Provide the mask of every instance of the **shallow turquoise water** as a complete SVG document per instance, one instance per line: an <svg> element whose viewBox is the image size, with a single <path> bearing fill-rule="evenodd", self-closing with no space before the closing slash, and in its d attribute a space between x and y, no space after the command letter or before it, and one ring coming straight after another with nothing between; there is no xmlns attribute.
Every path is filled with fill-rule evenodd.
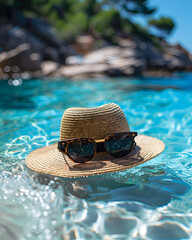
<svg viewBox="0 0 192 240"><path fill-rule="evenodd" d="M192 224L192 127L192 74L177 74L171 78L147 79L105 79L80 81L58 80L28 80L21 82L19 86L9 85L7 81L0 81L0 187L0 239L32 239L36 240L87 239L191 239ZM95 107L110 102L114 102L120 105L126 116L131 129L141 134L145 134L159 138L165 142L166 148L162 154L146 163L126 171L86 178L74 179L65 179L38 174L30 170L25 166L24 159L30 151L57 141L59 137L59 130L61 117L65 109L72 106Z"/></svg>

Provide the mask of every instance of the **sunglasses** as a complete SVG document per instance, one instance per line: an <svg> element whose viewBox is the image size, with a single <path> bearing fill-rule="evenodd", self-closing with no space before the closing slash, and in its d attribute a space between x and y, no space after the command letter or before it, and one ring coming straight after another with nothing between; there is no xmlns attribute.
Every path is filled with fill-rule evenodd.
<svg viewBox="0 0 192 240"><path fill-rule="evenodd" d="M116 158L119 158L124 156L130 153L136 143L135 143L134 139L137 135L137 132L123 132L114 134L108 136L104 139L96 141L90 138L81 138L69 139L62 141L58 141L58 150L68 155L69 158L73 161L79 163L84 163L91 160L97 152L106 152L110 155Z"/></svg>

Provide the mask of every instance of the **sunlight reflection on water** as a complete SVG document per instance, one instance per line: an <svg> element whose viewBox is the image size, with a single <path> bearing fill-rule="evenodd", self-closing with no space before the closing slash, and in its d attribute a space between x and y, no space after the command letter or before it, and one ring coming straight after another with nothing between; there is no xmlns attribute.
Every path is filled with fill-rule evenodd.
<svg viewBox="0 0 192 240"><path fill-rule="evenodd" d="M1 186L0 193L1 210L0 219L0 233L1 239L77 239L190 239L192 219L191 207L192 191L191 185L192 181L191 173L192 169L192 150L191 141L192 131L191 127L192 121L192 87L191 82L192 74L170 79L137 79L130 81L123 79L118 79L75 81L59 81L31 80L25 81L19 86L9 85L7 81L0 82L0 104L1 108L0 131L0 182ZM128 120L131 130L144 134L159 138L165 142L166 148L162 154L142 165L126 171L79 179L65 179L34 173L25 166L24 160L30 151L58 141L61 117L65 109L72 106L95 107L109 102L114 102L120 105ZM166 89L166 85L174 85L183 89ZM155 89L154 84L163 85L165 89Z"/></svg>

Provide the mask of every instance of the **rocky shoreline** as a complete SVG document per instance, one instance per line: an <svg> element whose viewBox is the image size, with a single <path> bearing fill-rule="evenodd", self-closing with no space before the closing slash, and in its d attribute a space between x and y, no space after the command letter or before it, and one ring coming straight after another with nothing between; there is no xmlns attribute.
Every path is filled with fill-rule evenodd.
<svg viewBox="0 0 192 240"><path fill-rule="evenodd" d="M155 46L150 41L137 36L130 36L126 38L119 38L116 45L112 45L108 43L103 44L99 49L95 48L95 44L97 40L90 36L81 36L77 42L71 46L66 44L60 40L49 25L41 20L34 18L26 18L17 12L13 15L11 19L0 18L0 79L7 79L30 78L38 77L63 78L87 78L109 76L113 77L126 76L142 76L147 74L160 75L169 74L175 71L192 71L192 55L180 45L172 45L163 40L159 40L159 46Z"/></svg>

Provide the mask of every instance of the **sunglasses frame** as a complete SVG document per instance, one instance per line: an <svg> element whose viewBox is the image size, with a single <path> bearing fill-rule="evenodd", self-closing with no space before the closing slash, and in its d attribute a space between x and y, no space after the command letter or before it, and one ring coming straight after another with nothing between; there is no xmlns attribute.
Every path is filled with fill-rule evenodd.
<svg viewBox="0 0 192 240"><path fill-rule="evenodd" d="M136 144L134 140L134 139L137 135L137 132L120 132L118 133L117 133L109 135L103 139L100 140L96 140L96 141L90 138L77 138L67 139L62 141L58 141L58 150L63 153L68 155L67 156L74 162L76 163L80 163L71 158L69 154L67 149L69 144L78 140L85 140L91 142L93 146L94 152L92 157L84 162L83 163L90 161L95 155L98 152L107 152L109 155L115 157L107 150L106 143L110 138L120 134L126 134L130 136L132 140L132 144L130 149L126 155L130 153L131 152L133 148ZM105 151L97 151L97 147L99 144L103 144L105 149ZM64 148L63 150L61 149Z"/></svg>

